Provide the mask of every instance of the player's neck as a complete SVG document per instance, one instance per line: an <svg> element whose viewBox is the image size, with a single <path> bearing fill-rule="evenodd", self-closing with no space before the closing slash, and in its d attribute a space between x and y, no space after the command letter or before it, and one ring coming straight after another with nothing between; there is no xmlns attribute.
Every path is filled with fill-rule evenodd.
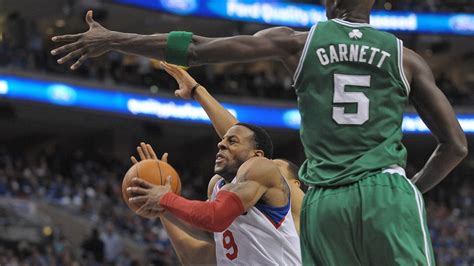
<svg viewBox="0 0 474 266"><path fill-rule="evenodd" d="M370 23L370 15L365 12L360 11L346 10L336 10L333 18L337 18L346 21L356 23Z"/></svg>

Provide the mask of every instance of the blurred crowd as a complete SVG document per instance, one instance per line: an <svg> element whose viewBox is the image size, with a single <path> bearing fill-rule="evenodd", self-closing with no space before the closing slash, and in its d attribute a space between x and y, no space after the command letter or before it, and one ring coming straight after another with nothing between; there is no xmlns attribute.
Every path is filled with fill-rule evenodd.
<svg viewBox="0 0 474 266"><path fill-rule="evenodd" d="M115 52L110 52L99 58L90 59L81 67L73 72L69 68L70 64L60 65L55 62L60 58L51 56L50 51L60 45L50 41L51 36L58 33L47 33L39 30L37 24L22 17L20 13L14 12L7 16L4 24L3 41L0 41L0 68L31 71L38 73L46 73L98 82L110 86L119 85L147 91L152 93L163 92L172 93L178 86L173 79L160 69L158 61L131 55L125 55ZM293 80L281 63L263 61L258 63L246 64L223 64L208 66L194 67L189 70L195 79L215 94L235 95L258 98L292 100L296 98L292 85ZM474 97L470 85L464 83L466 67L460 69L458 74L446 75L446 66L452 64L453 56L448 56L449 64L440 63L443 69L435 73L437 82L453 104L468 104L474 102ZM474 63L474 53L455 60L469 60ZM463 64L455 64L459 66Z"/></svg>
<svg viewBox="0 0 474 266"><path fill-rule="evenodd" d="M26 253L16 248L14 250L3 247L5 256L0 257L0 265L13 264L17 261L22 264L39 257L48 263L42 265L55 265L50 263L51 257L55 258L57 265L71 265L70 262L78 261L87 265L94 265L100 262L109 265L134 265L135 263L119 241L118 235L130 239L144 246L147 250L147 260L155 265L174 265L176 260L166 233L159 222L141 218L130 211L122 200L121 187L121 181L128 165L123 165L113 160L103 160L108 156L99 156L87 157L80 151L73 154L62 154L53 149L29 155L10 154L4 150L0 151L0 197L6 197L30 199L36 201L43 201L58 206L67 211L72 215L85 218L98 227L84 243L81 254L75 254L66 249L67 258L76 258L68 260L62 259L65 255L55 249L56 244L49 242L41 247L30 247ZM180 175L183 182L189 184L181 192L188 197L201 198L204 194L196 195L206 189L204 178L188 180L193 173L184 171ZM93 254L95 249L101 240L103 243L103 255ZM84 247L90 247L92 254ZM48 240L55 241L54 237Z"/></svg>
<svg viewBox="0 0 474 266"><path fill-rule="evenodd" d="M89 236L83 236L80 252L72 252L70 243L57 227L50 236L45 237L44 244L37 246L22 242L6 245L0 241L0 264L16 265L37 263L37 265L98 265L104 263L108 265L135 265L139 262L132 259L123 246L118 236L130 239L146 248L147 260L155 265L172 265L176 263L176 258L166 234L159 221L143 219L131 212L122 201L121 190L121 178L128 165L123 165L114 160L105 160L106 156L87 156L78 150L69 156L53 149L44 151L22 155L0 149L0 197L29 199L39 202L47 202L68 211L70 215L85 218L93 223L96 227ZM457 170L458 178L451 177L426 196L428 220L438 265L472 265L474 261L474 184L468 177L470 169ZM202 174L186 171L186 167L178 165L183 183L183 194L188 198L202 199L205 194L208 173Z"/></svg>

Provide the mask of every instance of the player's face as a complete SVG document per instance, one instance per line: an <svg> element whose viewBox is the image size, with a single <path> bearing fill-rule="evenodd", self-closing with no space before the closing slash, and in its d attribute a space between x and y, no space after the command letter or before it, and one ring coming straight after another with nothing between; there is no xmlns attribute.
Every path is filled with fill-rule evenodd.
<svg viewBox="0 0 474 266"><path fill-rule="evenodd" d="M225 179L230 180L235 176L240 166L246 161L252 157L256 156L256 153L254 141L254 134L251 130L243 126L237 125L230 128L225 135L222 140L218 145L219 150L217 154L214 169L215 173L224 177Z"/></svg>

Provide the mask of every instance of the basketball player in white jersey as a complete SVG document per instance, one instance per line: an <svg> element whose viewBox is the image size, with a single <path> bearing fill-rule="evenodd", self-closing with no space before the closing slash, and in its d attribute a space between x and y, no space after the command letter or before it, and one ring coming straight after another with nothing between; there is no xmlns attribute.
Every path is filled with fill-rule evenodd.
<svg viewBox="0 0 474 266"><path fill-rule="evenodd" d="M179 90L176 91L176 96L185 99L195 99L203 108L210 119L219 137L222 138L231 127L239 122L234 115L233 115L228 111L213 97L208 92L203 86L199 86L195 87L197 83L195 79L188 74L183 68L175 65L164 62L160 63L161 67L174 78L179 85ZM300 213L302 201L304 194L303 190L301 188L301 183L298 178L298 173L299 167L290 161L285 159L274 159L273 161L278 167L280 172L289 184L291 192L291 210L295 225L299 235L300 221Z"/></svg>
<svg viewBox="0 0 474 266"><path fill-rule="evenodd" d="M263 129L247 124L226 125L224 120L220 123L213 123L218 133L225 127L229 128L218 145L219 151L216 157L215 171L217 175L212 178L209 184L210 201L204 202L187 200L170 192L169 186L155 186L137 178L129 191L139 195L131 198L131 202L144 202L139 212L158 213L164 208L168 213L167 218L163 218L166 229L179 230L190 226L167 223L166 219L179 219L200 229L214 233L216 264L233 264L290 265L301 264L300 255L299 240L291 213L290 189L276 164L270 160L273 150L271 139ZM205 242L210 242L208 237L201 231L191 229L187 232L191 238L197 238L195 250L210 249ZM142 144L139 153L142 159L156 156L149 145ZM205 90L197 84L192 91L188 91L191 97L202 95ZM184 247L182 242L173 244L175 248ZM217 105L202 105L213 108ZM166 71L177 69L170 68ZM181 235L181 240L186 237Z"/></svg>
<svg viewBox="0 0 474 266"><path fill-rule="evenodd" d="M167 215L161 215L160 219L169 236L180 262L184 264L216 264L215 248L219 249L219 246L232 250L230 238L223 237L214 239L214 236L187 226L168 213ZM239 122L233 115L226 110L201 86L194 91L194 97L203 107L210 118L216 130L217 134L221 137L234 125ZM291 192L291 211L297 231L299 231L299 216L302 200L304 193L300 188L300 183L297 177L298 167L289 161L282 159L272 160L278 167L281 174L288 182ZM185 71L175 65L163 64L163 68L175 78L180 86L180 90L177 91L176 95L182 98L191 98L191 93L196 81ZM158 159L150 145L145 145L143 142L137 149L141 159ZM217 188L216 182L223 178L217 175L209 182L208 193L208 198L211 199ZM162 160L167 161L168 154L164 153ZM132 162L137 163L136 159L132 156ZM286 208L283 212L289 212ZM224 262L229 259L224 258ZM228 256L233 256L232 253Z"/></svg>

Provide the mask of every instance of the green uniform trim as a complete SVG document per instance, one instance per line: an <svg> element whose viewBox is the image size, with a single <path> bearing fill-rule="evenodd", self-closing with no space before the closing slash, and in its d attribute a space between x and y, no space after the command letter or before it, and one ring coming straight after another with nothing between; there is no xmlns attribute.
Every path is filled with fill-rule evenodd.
<svg viewBox="0 0 474 266"><path fill-rule="evenodd" d="M173 31L169 33L165 50L165 60L170 63L183 66L188 66L187 58L187 54L188 48L192 40L193 33L189 32L181 31Z"/></svg>
<svg viewBox="0 0 474 266"><path fill-rule="evenodd" d="M392 165L397 165L403 168L406 164L407 152L401 141L402 137L402 120L410 91L410 87L403 70L403 43L392 34L378 30L365 23L353 23L337 19L319 23L311 28L294 77L294 87L296 91L301 119L300 135L307 159L300 169L300 179L309 185L329 187L347 185L364 178Z"/></svg>

